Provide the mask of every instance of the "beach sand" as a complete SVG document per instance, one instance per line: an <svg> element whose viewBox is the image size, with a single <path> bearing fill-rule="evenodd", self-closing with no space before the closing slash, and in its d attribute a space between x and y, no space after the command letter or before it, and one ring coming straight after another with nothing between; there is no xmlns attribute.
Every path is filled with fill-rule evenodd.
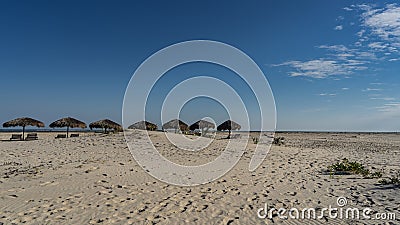
<svg viewBox="0 0 400 225"><path fill-rule="evenodd" d="M280 146L273 145L265 161L253 173L247 169L255 146L251 140L245 153L237 165L223 177L211 183L192 187L180 187L161 182L146 173L134 160L126 144L122 133L107 135L82 132L79 138L55 139L55 133L38 133L39 141L0 141L0 222L7 224L111 224L271 224L400 224L400 201L399 188L392 185L378 185L378 179L365 179L358 175L336 175L332 177L326 171L328 166L344 158L362 163L369 169L383 172L383 177L390 177L400 170L400 134L330 133L279 133L275 135L285 137L286 143ZM345 197L347 201L346 207L372 208L372 216L378 213L396 213L396 220L370 220L334 219L327 216L321 219L282 219L274 215L272 219L257 217L257 211L267 203L269 207L290 209L294 207L298 209L337 207L337 197ZM162 132L149 132L158 150L171 161L187 165L195 165L204 163L217 157L228 140L217 137L210 146L200 152L181 151L169 143ZM138 140L138 149L145 131L136 130L131 132ZM0 140L7 140L11 133L0 133Z"/></svg>

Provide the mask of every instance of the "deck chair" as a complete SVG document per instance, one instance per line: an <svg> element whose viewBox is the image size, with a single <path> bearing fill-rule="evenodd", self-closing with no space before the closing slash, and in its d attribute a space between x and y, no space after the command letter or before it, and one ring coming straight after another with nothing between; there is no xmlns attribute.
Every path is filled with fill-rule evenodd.
<svg viewBox="0 0 400 225"><path fill-rule="evenodd" d="M24 139L27 140L37 140L38 138L37 133L30 133L26 135L28 136Z"/></svg>
<svg viewBox="0 0 400 225"><path fill-rule="evenodd" d="M20 134L12 134L12 135L10 139L11 140L22 140L22 135Z"/></svg>

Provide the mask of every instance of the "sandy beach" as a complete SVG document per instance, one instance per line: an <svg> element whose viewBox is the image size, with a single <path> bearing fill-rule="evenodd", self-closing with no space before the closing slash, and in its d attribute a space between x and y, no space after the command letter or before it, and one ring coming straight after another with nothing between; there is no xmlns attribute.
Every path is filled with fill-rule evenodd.
<svg viewBox="0 0 400 225"><path fill-rule="evenodd" d="M255 225L259 224L352 225L400 225L400 0L374 1L197 1L39 1L1 1L0 14L0 82L0 225L65 225L107 224L162 225Z"/></svg>
<svg viewBox="0 0 400 225"><path fill-rule="evenodd" d="M344 158L361 163L370 169L382 171L383 178L393 176L400 168L400 134L334 133L277 133L276 136L283 136L286 141L284 145L273 145L266 159L260 167L251 173L247 168L255 146L250 140L247 150L237 165L223 177L212 183L193 187L183 187L171 185L161 182L146 173L134 160L126 144L122 133L108 135L89 133L82 133L79 138L55 139L55 133L39 133L39 141L0 141L0 154L0 221L4 224L111 224L210 224L400 224L400 219L398 186L377 184L380 179L365 179L358 175L331 175L326 172L328 166ZM347 201L346 207L371 208L373 217L376 213L397 213L395 220L375 220L333 219L326 216L321 219L282 219L274 215L272 219L259 217L257 211L268 203L269 207L289 209L293 207L300 209L307 207L322 208L332 205L337 207L337 197L344 197ZM210 146L198 153L179 150L169 143L162 132L150 132L150 137L156 141L156 147L167 158L182 164L193 165L204 163L217 156L228 140L217 137ZM138 149L143 131L135 130L131 132L138 137ZM0 133L0 139L6 140L10 137L10 133Z"/></svg>

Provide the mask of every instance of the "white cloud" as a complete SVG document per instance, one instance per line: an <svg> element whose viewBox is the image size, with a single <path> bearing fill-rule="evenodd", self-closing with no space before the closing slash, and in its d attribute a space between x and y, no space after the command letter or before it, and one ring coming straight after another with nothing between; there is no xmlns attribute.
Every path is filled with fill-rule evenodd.
<svg viewBox="0 0 400 225"><path fill-rule="evenodd" d="M361 29L358 33L357 31L357 36L362 37L364 35L365 31L363 28L362 31Z"/></svg>
<svg viewBox="0 0 400 225"><path fill-rule="evenodd" d="M335 27L334 30L343 30L343 26L341 25L339 25Z"/></svg>
<svg viewBox="0 0 400 225"><path fill-rule="evenodd" d="M376 53L370 52L364 52L360 51L359 53L358 51L358 55L357 58L361 59L376 60L378 59L376 55L374 54Z"/></svg>
<svg viewBox="0 0 400 225"><path fill-rule="evenodd" d="M361 26L364 28L357 34L360 38L359 42L361 43L370 40L378 40L367 44L372 50L377 51L384 52L383 55L389 55L392 53L396 53L400 47L400 7L395 4L389 4L382 8L375 8L371 6L363 4L357 7L363 11L361 15Z"/></svg>
<svg viewBox="0 0 400 225"><path fill-rule="evenodd" d="M354 55L353 54L345 53L338 53L336 56L339 58L344 60L345 59L352 57L354 57Z"/></svg>
<svg viewBox="0 0 400 225"><path fill-rule="evenodd" d="M348 75L353 73L357 70L363 70L367 67L361 66L363 63L358 61L350 60L345 61L341 62L335 60L323 59L304 61L291 61L280 64L274 66L289 66L296 70L289 72L289 75L294 77L297 76L303 76L315 78L326 78L330 76L337 75Z"/></svg>
<svg viewBox="0 0 400 225"><path fill-rule="evenodd" d="M382 96L382 94L376 93L372 94L368 94L369 97L378 97Z"/></svg>
<svg viewBox="0 0 400 225"><path fill-rule="evenodd" d="M320 96L336 96L336 93L319 93L321 94L317 94Z"/></svg>
<svg viewBox="0 0 400 225"><path fill-rule="evenodd" d="M343 9L347 11L353 11L355 9L348 7L344 7Z"/></svg>
<svg viewBox="0 0 400 225"><path fill-rule="evenodd" d="M349 88L345 87L340 89L344 90L349 90Z"/></svg>
<svg viewBox="0 0 400 225"><path fill-rule="evenodd" d="M396 39L400 38L400 8L393 4L385 6L387 7L383 9L376 9L366 8L365 12L362 15L363 21L363 25L371 28L373 32L382 38L386 40Z"/></svg>
<svg viewBox="0 0 400 225"><path fill-rule="evenodd" d="M382 112L385 117L400 117L400 102L389 102L391 103L387 103L382 106L376 107L376 109L380 112Z"/></svg>
<svg viewBox="0 0 400 225"><path fill-rule="evenodd" d="M372 52L363 51L359 49L353 48L349 48L343 45L319 45L321 46L316 46L321 49L325 49L329 51L331 56L341 60L345 60L350 58L358 60L365 60L361 63L366 63L365 61L373 60L377 60L377 56Z"/></svg>
<svg viewBox="0 0 400 225"><path fill-rule="evenodd" d="M376 98L378 97L373 97L369 99L374 100L379 100L390 101L394 101L395 99L396 98L388 97L384 97Z"/></svg>
<svg viewBox="0 0 400 225"><path fill-rule="evenodd" d="M327 51L318 59L288 61L274 66L286 66L292 68L289 72L289 76L304 76L314 78L325 78L337 75L343 75L348 77L356 72L365 70L369 67L373 67L377 65L375 61L387 60L393 62L400 60L395 54L399 54L400 44L400 8L395 4L386 5L382 8L375 8L370 5L364 4L359 5L352 5L343 9L347 11L353 11L360 15L361 30L357 32L358 40L352 44L346 45L321 45L316 47ZM338 30L343 30L343 25L338 25L333 29ZM341 20L345 17L339 16L337 20ZM364 91L372 91L367 89Z"/></svg>
<svg viewBox="0 0 400 225"><path fill-rule="evenodd" d="M345 46L343 45L321 45L316 47L319 47L317 48L325 49L338 52L346 52L350 50Z"/></svg>
<svg viewBox="0 0 400 225"><path fill-rule="evenodd" d="M374 88L367 88L362 91L382 91L382 89Z"/></svg>
<svg viewBox="0 0 400 225"><path fill-rule="evenodd" d="M376 56L372 53L362 52L355 49L350 49L343 45L321 45L316 48L327 50L326 57L323 58L305 61L298 61L300 60L290 61L274 66L290 66L293 70L289 72L289 76L303 76L315 78L325 78L336 75L350 75L358 71L366 70L368 68L367 65L369 60L376 58Z"/></svg>
<svg viewBox="0 0 400 225"><path fill-rule="evenodd" d="M380 50L385 50L388 46L389 45L382 42L371 42L373 43L369 43L368 46L369 47L373 49Z"/></svg>

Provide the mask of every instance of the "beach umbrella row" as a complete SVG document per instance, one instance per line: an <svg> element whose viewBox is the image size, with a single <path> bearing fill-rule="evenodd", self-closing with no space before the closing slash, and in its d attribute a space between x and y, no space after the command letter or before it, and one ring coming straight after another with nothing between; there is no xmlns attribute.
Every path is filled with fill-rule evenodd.
<svg viewBox="0 0 400 225"><path fill-rule="evenodd" d="M162 129L172 129L184 131L191 130L201 129L203 133L204 129L216 128L213 123L204 120L200 120L194 123L190 126L178 119L174 119L162 125ZM83 128L83 129L87 127L85 123L81 121L71 117L66 117L53 122L48 127L55 128L61 128L66 127L67 137L68 137L70 127L71 128ZM3 123L3 127L22 127L23 137L24 139L25 127L28 126L45 127L43 122L27 117L22 117L24 118L19 118ZM115 122L108 119L104 119L89 124L90 129L96 128L100 128L107 132L107 129L112 129L116 131L121 131L123 130L122 126ZM228 130L229 132L228 138L230 138L231 130L237 130L241 129L241 126L235 122L230 120L228 120L218 126L217 131ZM140 121L128 127L130 129L157 130L157 125L153 123L146 121Z"/></svg>
<svg viewBox="0 0 400 225"><path fill-rule="evenodd" d="M108 119L104 119L104 120L97 121L89 124L89 128L91 129L95 128L99 128L104 129L105 134L107 131L107 129L112 129L116 131L123 131L123 130L122 126L115 122Z"/></svg>
<svg viewBox="0 0 400 225"><path fill-rule="evenodd" d="M198 129L201 130L201 134L202 136L206 133L204 132L207 131L210 129L214 129L215 127L216 126L212 123L208 121L202 120L200 120L192 124L189 128L190 130L194 130Z"/></svg>
<svg viewBox="0 0 400 225"><path fill-rule="evenodd" d="M184 131L188 130L188 125L182 121L178 119L173 119L168 122L164 124L163 124L162 128L165 130L166 129L175 129L175 131L179 130Z"/></svg>
<svg viewBox="0 0 400 225"><path fill-rule="evenodd" d="M214 124L208 121L204 120L200 120L196 122L189 126L184 122L178 119L173 119L163 124L162 128L165 129L175 129L183 131L187 130L206 129L215 128ZM156 130L157 129L157 125L148 121L139 121L129 126L128 129ZM217 130L221 131L222 130L237 130L241 129L241 126L237 123L233 121L229 120L228 120L218 126Z"/></svg>
<svg viewBox="0 0 400 225"><path fill-rule="evenodd" d="M68 117L66 117L53 122L48 126L51 128L61 128L66 127L67 136L68 138L69 129L72 128L83 128L83 129L87 127L85 123L81 121L74 118ZM21 118L19 118L3 123L3 127L22 127L23 137L24 138L25 127L28 126L44 127L45 126L43 122L31 118L25 117ZM100 128L105 129L105 131L108 129L112 129L116 131L123 131L122 126L110 120L107 119L94 122L89 125L90 129L95 128Z"/></svg>
<svg viewBox="0 0 400 225"><path fill-rule="evenodd" d="M141 121L137 122L129 126L128 129L137 129L146 130L150 130L152 131L157 130L158 126L156 124L146 121Z"/></svg>
<svg viewBox="0 0 400 225"><path fill-rule="evenodd" d="M208 121L202 120L200 120L196 122L189 126L189 129L192 130L200 129L201 130L206 129L215 128L215 125L212 123Z"/></svg>
<svg viewBox="0 0 400 225"><path fill-rule="evenodd" d="M173 119L163 124L162 128L165 130L166 129L175 129L175 131L179 130L183 131L201 129L203 134L205 128L206 129L214 129L215 125L209 121L201 120L198 121L189 126L185 123L182 121L178 119ZM229 120L228 120L220 124L217 128L217 130L220 131L228 130L229 132L228 137L226 138L230 138L231 130L240 130L241 126L237 123L233 121ZM128 129L134 129L151 130L155 130L157 129L157 125L147 121L140 121L128 127Z"/></svg>
<svg viewBox="0 0 400 225"><path fill-rule="evenodd" d="M229 132L228 137L226 138L230 139L231 131L232 130L240 130L241 128L241 126L237 123L233 121L229 120L226 121L218 126L217 129L219 131L228 130Z"/></svg>

